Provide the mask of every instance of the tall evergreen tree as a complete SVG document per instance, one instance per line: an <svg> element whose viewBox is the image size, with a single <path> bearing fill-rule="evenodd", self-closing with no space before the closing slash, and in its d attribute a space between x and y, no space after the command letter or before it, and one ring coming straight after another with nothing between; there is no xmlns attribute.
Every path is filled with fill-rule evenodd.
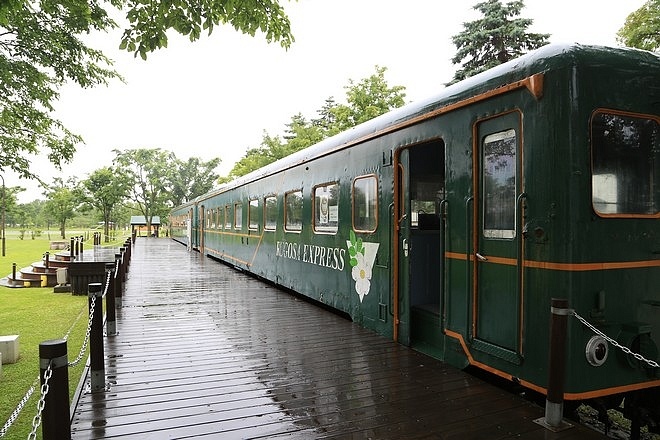
<svg viewBox="0 0 660 440"><path fill-rule="evenodd" d="M474 21L463 24L464 30L451 38L457 49L457 54L451 60L453 64L461 64L462 68L456 71L450 84L454 83L520 56L530 50L536 49L548 43L549 34L528 33L527 28L532 25L533 19L516 18L524 7L524 0L515 0L503 5L500 0L488 0L477 4L472 8L481 12L483 17Z"/></svg>

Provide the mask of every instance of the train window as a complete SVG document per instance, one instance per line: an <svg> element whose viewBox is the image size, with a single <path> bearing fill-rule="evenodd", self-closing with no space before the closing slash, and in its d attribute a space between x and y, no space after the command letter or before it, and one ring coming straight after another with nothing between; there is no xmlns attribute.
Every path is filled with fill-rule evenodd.
<svg viewBox="0 0 660 440"><path fill-rule="evenodd" d="M302 226L303 196L302 191L297 190L285 194L285 230L290 231L302 231Z"/></svg>
<svg viewBox="0 0 660 440"><path fill-rule="evenodd" d="M264 230L275 230L277 223L277 200L276 196L267 196L264 200Z"/></svg>
<svg viewBox="0 0 660 440"><path fill-rule="evenodd" d="M211 217L211 228L214 229L216 228L217 213L217 209L213 209L210 211Z"/></svg>
<svg viewBox="0 0 660 440"><path fill-rule="evenodd" d="M242 229L242 204L240 203L235 203L234 206L234 229L238 230Z"/></svg>
<svg viewBox="0 0 660 440"><path fill-rule="evenodd" d="M206 211L206 229L211 228L211 220L212 216L211 212L212 212L210 209Z"/></svg>
<svg viewBox="0 0 660 440"><path fill-rule="evenodd" d="M352 206L352 213L353 227L356 231L367 232L374 232L377 227L377 179L375 175L370 175L356 178L353 183Z"/></svg>
<svg viewBox="0 0 660 440"><path fill-rule="evenodd" d="M230 211L231 208L230 205L226 205L224 208L225 225L224 228L227 229L231 229L232 225L231 221L232 219Z"/></svg>
<svg viewBox="0 0 660 440"><path fill-rule="evenodd" d="M336 233L338 228L339 190L339 185L335 183L318 186L313 189L314 199L314 231L324 233Z"/></svg>
<svg viewBox="0 0 660 440"><path fill-rule="evenodd" d="M516 192L516 132L513 128L505 131L487 135L483 140L483 156L482 160L483 168L483 235L488 238L511 239L515 238L515 214Z"/></svg>
<svg viewBox="0 0 660 440"><path fill-rule="evenodd" d="M258 219L258 208L259 204L257 199L249 200L248 220L249 230L258 230L259 223Z"/></svg>
<svg viewBox="0 0 660 440"><path fill-rule="evenodd" d="M615 112L597 111L592 118L592 202L594 210L600 215L609 216L658 216L660 212L660 141L660 119L650 116L632 115Z"/></svg>

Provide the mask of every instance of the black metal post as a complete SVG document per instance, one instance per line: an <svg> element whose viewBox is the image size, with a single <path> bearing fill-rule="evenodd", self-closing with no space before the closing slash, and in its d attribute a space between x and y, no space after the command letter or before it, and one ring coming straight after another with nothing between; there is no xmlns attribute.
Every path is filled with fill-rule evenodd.
<svg viewBox="0 0 660 440"><path fill-rule="evenodd" d="M116 266L114 278L115 282L114 286L115 288L115 304L117 308L121 308L123 299L122 292L122 286L123 288L122 282L123 276L122 272L121 261L122 256L120 252L119 254L115 254L115 264Z"/></svg>
<svg viewBox="0 0 660 440"><path fill-rule="evenodd" d="M108 336L114 336L117 334L116 327L115 292L115 272L115 263L106 263L105 266L106 279L108 284L106 296L106 332Z"/></svg>
<svg viewBox="0 0 660 440"><path fill-rule="evenodd" d="M48 269L49 269L49 258L50 254L49 251L46 251L45 254L45 268Z"/></svg>
<svg viewBox="0 0 660 440"><path fill-rule="evenodd" d="M563 420L563 404L566 364L566 354L567 330L568 316L572 314L572 310L568 308L568 299L562 299L552 298L551 303L550 337L549 358L548 386L545 410L545 417L536 421L549 429L556 432L572 427L573 425Z"/></svg>
<svg viewBox="0 0 660 440"><path fill-rule="evenodd" d="M66 340L57 339L42 342L39 347L41 386L45 381L45 373L50 368L51 375L48 381L48 391L44 400L45 405L42 414L42 436L44 440L71 440L69 390L67 346Z"/></svg>
<svg viewBox="0 0 660 440"><path fill-rule="evenodd" d="M103 287L103 283L90 283L88 286L88 297L90 313L93 307L93 316L89 342L90 346L90 372L91 392L105 391L104 343L103 338L103 309L102 305Z"/></svg>
<svg viewBox="0 0 660 440"><path fill-rule="evenodd" d="M74 245L75 247L75 240L72 236L70 239L70 258L72 261L75 254L74 251L75 253Z"/></svg>
<svg viewBox="0 0 660 440"><path fill-rule="evenodd" d="M12 280L16 280L16 271L17 263L13 262L15 263L12 263Z"/></svg>
<svg viewBox="0 0 660 440"><path fill-rule="evenodd" d="M121 261L121 265L122 281L125 282L126 280L127 267L128 257L126 253L126 248L122 246L119 250L122 256Z"/></svg>
<svg viewBox="0 0 660 440"><path fill-rule="evenodd" d="M84 236L82 235L78 238L80 238L80 253L83 254L84 250Z"/></svg>

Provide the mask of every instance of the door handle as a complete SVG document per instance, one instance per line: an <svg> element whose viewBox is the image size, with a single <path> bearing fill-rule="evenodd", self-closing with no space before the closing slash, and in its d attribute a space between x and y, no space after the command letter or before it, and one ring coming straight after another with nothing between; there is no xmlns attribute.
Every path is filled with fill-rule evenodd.
<svg viewBox="0 0 660 440"><path fill-rule="evenodd" d="M402 245L404 252L404 256L407 257L408 257L409 249L408 241L407 239L403 239Z"/></svg>
<svg viewBox="0 0 660 440"><path fill-rule="evenodd" d="M475 253L476 256L479 261L484 262L488 261L488 258L478 253Z"/></svg>

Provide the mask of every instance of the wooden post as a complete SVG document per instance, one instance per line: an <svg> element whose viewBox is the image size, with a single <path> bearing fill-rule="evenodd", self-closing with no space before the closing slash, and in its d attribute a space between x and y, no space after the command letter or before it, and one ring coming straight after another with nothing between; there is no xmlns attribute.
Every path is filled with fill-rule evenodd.
<svg viewBox="0 0 660 440"><path fill-rule="evenodd" d="M115 263L106 263L105 266L106 279L108 284L106 296L106 328L107 336L116 336L117 333L116 328L116 316L115 293Z"/></svg>
<svg viewBox="0 0 660 440"><path fill-rule="evenodd" d="M42 414L42 436L44 440L71 440L68 368L67 345L66 340L57 339L43 342L39 345L40 369L41 386L45 381L44 374L50 366L51 374L48 384L48 392L45 397L45 404Z"/></svg>
<svg viewBox="0 0 660 440"><path fill-rule="evenodd" d="M94 304L93 308L94 312L90 334L90 373L91 391L92 393L106 390L105 389L104 343L103 338L103 307L102 303L103 287L103 283L90 283L88 287L89 309L92 310L92 300L94 297Z"/></svg>

